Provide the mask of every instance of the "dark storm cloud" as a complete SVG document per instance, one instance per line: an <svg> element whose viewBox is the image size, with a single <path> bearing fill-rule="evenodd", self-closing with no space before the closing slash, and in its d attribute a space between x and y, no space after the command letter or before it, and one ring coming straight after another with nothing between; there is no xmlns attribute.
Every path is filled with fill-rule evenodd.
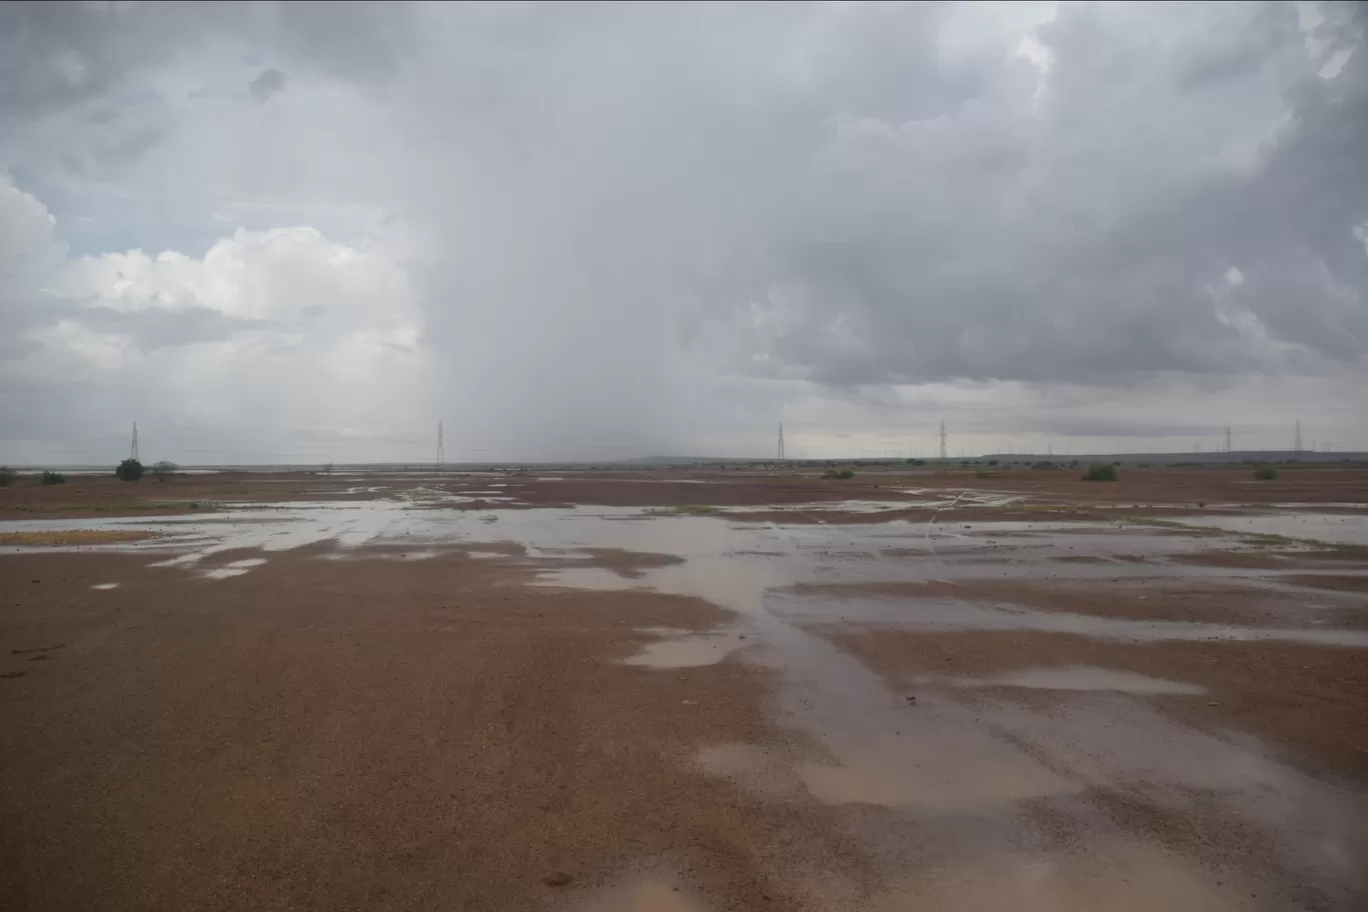
<svg viewBox="0 0 1368 912"><path fill-rule="evenodd" d="M775 362L824 383L845 384L935 380L954 377L1111 382L1150 372L1238 373L1254 368L1299 367L1320 357L1353 361L1368 352L1368 260L1352 229L1368 217L1368 119L1364 53L1358 53L1334 82L1322 81L1306 58L1292 6L1237 8L1214 35L1183 35L1162 55L1154 55L1150 32L1129 40L1104 9L1064 7L1040 37L1055 55L1038 116L1022 115L1008 66L981 78L981 96L910 121L889 123L850 99L830 99L829 116L845 111L853 127L837 147L837 169L809 182L803 206L773 232L771 267L744 303L762 298L767 321L753 340ZM1230 288L1222 277L1233 265L1244 283Z"/></svg>
<svg viewBox="0 0 1368 912"><path fill-rule="evenodd" d="M0 6L0 113L12 136L52 128L15 153L14 175L62 171L51 192L20 181L67 223L94 183L112 191L101 220L174 226L172 241L143 245L195 254L248 218L253 229L306 225L367 251L392 241L420 316L414 360L432 364L451 421L527 449L578 439L661 440L683 421L769 424L791 389L868 406L861 389L920 383L1147 388L1177 374L1194 389L1257 375L1326 376L1368 364L1368 61L1362 4L1329 5L1310 29L1292 3L1069 4L1052 11L959 4L286 4L133 5L106 11L35 3ZM202 312L85 315L85 328L163 349L244 330ZM24 320L53 316L34 279ZM310 320L287 345L329 342ZM411 346L376 331L374 344L397 357ZM1042 425L1066 434L1079 417L1042 415ZM298 313L330 305L301 285ZM1015 418L994 413L982 426L1009 428ZM899 389L877 407L906 408ZM206 264L205 289L226 277ZM1156 435L1184 423L1151 420Z"/></svg>
<svg viewBox="0 0 1368 912"><path fill-rule="evenodd" d="M451 125L439 144L501 190L488 221L516 223L520 257L536 258L540 231L551 230L587 262L621 256L618 276L577 293L520 276L528 292L606 315L625 287L652 298L661 279L692 294L699 310L679 317L687 339L728 347L743 369L840 387L962 378L1119 384L1162 371L1234 376L1252 371L1314 371L1322 360L1353 362L1368 352L1365 255L1353 228L1368 219L1368 156L1364 156L1366 52L1356 52L1334 80L1321 79L1291 4L1064 6L1037 34L1050 57L1047 74L999 43L952 45L953 5L846 7L666 7L545 19L530 15L460 25L468 49L428 74ZM439 282L479 289L506 268L496 248ZM1323 28L1332 45L1354 47L1359 19L1343 15ZM431 307L433 327L448 320L444 296Z"/></svg>
<svg viewBox="0 0 1368 912"><path fill-rule="evenodd" d="M402 62L402 48L408 44L413 26L412 3L154 3L146 2L116 3L16 2L0 4L0 115L39 115L120 91L131 76L152 71L187 52L224 40L282 49L339 76L359 80L381 79L393 74Z"/></svg>
<svg viewBox="0 0 1368 912"><path fill-rule="evenodd" d="M252 99L261 105L273 95L283 90L286 83L286 74L273 68L268 68L251 81L248 86Z"/></svg>

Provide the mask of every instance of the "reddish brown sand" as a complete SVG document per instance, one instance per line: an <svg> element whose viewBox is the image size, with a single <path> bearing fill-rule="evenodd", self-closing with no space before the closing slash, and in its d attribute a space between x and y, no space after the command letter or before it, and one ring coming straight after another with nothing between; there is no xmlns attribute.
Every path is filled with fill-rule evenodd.
<svg viewBox="0 0 1368 912"><path fill-rule="evenodd" d="M332 541L279 552L241 576L211 580L199 572L260 555L244 548L210 555L192 571L151 565L166 555L88 546L76 554L9 550L0 561L0 909L611 910L799 909L1092 911L1097 909L1363 909L1368 892L1353 863L1317 867L1281 844L1279 824L1234 819L1201 789L1153 794L1047 768L1026 778L1055 785L1014 800L1018 773L984 776L984 804L933 801L937 787L919 783L911 810L861 765L796 722L809 699L787 680L802 664L713 604L643 588L653 577L682 567L669 549L582 547L573 555L532 553L490 531L486 545L443 546L421 561L394 543L340 551ZM944 680L1043 667L1092 666L1203 686L1206 693L1139 696L1136 704L1244 749L1256 769L1274 761L1353 805L1368 789L1368 668L1364 648L1276 642L1127 642L1029 630L932 632L897 629L898 614L919 601L1005 602L1024 610L1124 619L1229 623L1285 630L1311 624L1308 591L1325 601L1325 632L1362 630L1361 549L1210 551L1159 557L1129 545L1102 558L1029 549L941 554L921 580L779 587L809 599L877 597L885 624L803 623L842 652L812 662L857 661L890 687L897 736L917 733L917 707L940 707ZM191 503L352 500L405 495L418 484L455 493L496 489L523 508L568 504L757 506L903 498L898 489L972 487L1029 494L1031 519L1065 505L1081 516L1102 502L1196 511L1195 503L1363 503L1368 473L1295 469L1265 488L1232 470L1127 471L1118 485L1088 485L1065 473L864 477L836 483L809 476L647 472L538 481L535 476L357 480L300 475L201 476L126 485L107 478L0 489L0 519L23 519L203 512ZM661 639L647 627L710 633L737 650L703 667L655 668L621 663ZM982 688L954 696L954 707L1007 698L1044 715L1068 710L1059 693ZM979 756L891 754L893 778L920 772L937 781ZM606 590L551 588L535 574L546 567L597 568L619 583ZM831 566L917 567L928 555L905 542ZM488 502L434 502L418 508L488 510ZM996 572L1010 576L941 579L941 570ZM947 846L985 847L982 855L952 854ZM771 558L759 550L740 582ZM867 709L889 714L881 692Z"/></svg>
<svg viewBox="0 0 1368 912"><path fill-rule="evenodd" d="M0 807L0 909L539 909L549 895L542 876L564 870L581 886L612 882L622 864L667 854L690 884L748 907L785 908L783 884L772 883L758 847L803 838L814 848L797 856L817 865L835 848L819 837L826 817L740 803L731 786L694 770L689 760L700 744L762 739L765 672L737 662L667 673L616 664L648 639L637 626L707 627L721 614L703 602L634 593L585 593L527 587L505 566L456 554L416 564L365 558L329 562L299 554L238 578L213 581L145 567L137 557L81 555L7 557L0 583L0 663L4 730ZM116 591L94 591L91 585L112 577L124 581Z"/></svg>

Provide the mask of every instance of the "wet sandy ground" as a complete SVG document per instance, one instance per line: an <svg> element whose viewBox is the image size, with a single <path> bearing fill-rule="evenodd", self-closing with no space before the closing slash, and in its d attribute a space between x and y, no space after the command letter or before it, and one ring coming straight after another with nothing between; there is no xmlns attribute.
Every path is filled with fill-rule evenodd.
<svg viewBox="0 0 1368 912"><path fill-rule="evenodd" d="M729 496L638 495L637 489L713 487L707 480L599 480L590 505L565 504L559 482L482 477L308 481L302 499L231 496L234 507L94 519L60 513L0 523L0 532L115 530L156 536L116 546L6 547L0 562L0 908L579 909L1356 909L1368 902L1368 602L1357 488L1334 473L1330 499L1302 483L1287 507L1228 505L1157 527L1071 513L1017 521L995 512L1033 494L899 479L897 496L829 497L815 480L738 482Z"/></svg>

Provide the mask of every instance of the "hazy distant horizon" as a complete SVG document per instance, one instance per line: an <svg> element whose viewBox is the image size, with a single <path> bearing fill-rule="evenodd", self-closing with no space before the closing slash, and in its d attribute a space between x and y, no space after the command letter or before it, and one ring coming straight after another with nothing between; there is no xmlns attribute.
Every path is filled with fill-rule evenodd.
<svg viewBox="0 0 1368 912"><path fill-rule="evenodd" d="M1120 460L1124 462L1150 461L1157 466L1176 463L1216 465L1257 461L1320 463L1368 463L1368 451L1233 451L1204 453L1112 453L1100 452L1081 454L1017 453L985 453L977 455L949 455L943 461L938 457L851 456L810 459L791 457L784 460L726 456L700 457L662 456L620 460L546 461L496 460L456 462L388 461L330 464L334 473L362 470L384 470L422 472L443 471L479 471L483 466L500 470L564 468L570 470L591 467L617 467L641 469L705 467L710 464L764 465L777 464L891 462L900 469L932 469L945 464L958 464L962 461L1030 464L1045 461L1059 463ZM255 471L323 471L329 463L239 463L235 464L177 464L177 472ZM62 464L6 465L10 469L25 473L35 473L48 470L86 474L113 474L117 461L110 464Z"/></svg>

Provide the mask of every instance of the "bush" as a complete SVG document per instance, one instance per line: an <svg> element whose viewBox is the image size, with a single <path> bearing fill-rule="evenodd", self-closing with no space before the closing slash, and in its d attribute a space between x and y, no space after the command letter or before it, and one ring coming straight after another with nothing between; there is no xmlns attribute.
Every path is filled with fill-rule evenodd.
<svg viewBox="0 0 1368 912"><path fill-rule="evenodd" d="M163 460L155 463L150 467L152 472L159 480L164 482L167 476L175 472L177 467L174 463Z"/></svg>
<svg viewBox="0 0 1368 912"><path fill-rule="evenodd" d="M824 471L823 478L834 479L839 479L843 480L852 478L855 474L854 469L848 467L839 469L831 468Z"/></svg>
<svg viewBox="0 0 1368 912"><path fill-rule="evenodd" d="M1104 482L1113 482L1117 480L1117 474L1114 466L1106 464L1092 464L1083 477L1083 480Z"/></svg>
<svg viewBox="0 0 1368 912"><path fill-rule="evenodd" d="M116 475L120 480L127 481L138 481L143 475L144 469L141 463L137 459L129 458L122 461L116 469Z"/></svg>
<svg viewBox="0 0 1368 912"><path fill-rule="evenodd" d="M1256 480L1265 481L1270 481L1278 479L1278 469L1271 465L1263 464L1255 467L1254 472L1254 476Z"/></svg>
<svg viewBox="0 0 1368 912"><path fill-rule="evenodd" d="M65 476L57 472L45 470L42 475L41 482L42 485L51 485L66 484Z"/></svg>
<svg viewBox="0 0 1368 912"><path fill-rule="evenodd" d="M17 477L16 473L7 466L0 466L0 487L7 487L14 483Z"/></svg>
<svg viewBox="0 0 1368 912"><path fill-rule="evenodd" d="M988 465L992 466L996 466L999 464L999 460L995 459L988 460Z"/></svg>

